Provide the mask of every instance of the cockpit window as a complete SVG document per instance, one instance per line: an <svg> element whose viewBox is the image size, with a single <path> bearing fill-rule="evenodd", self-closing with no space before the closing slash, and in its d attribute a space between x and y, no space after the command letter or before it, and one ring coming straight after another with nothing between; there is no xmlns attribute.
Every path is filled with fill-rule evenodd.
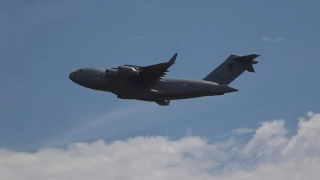
<svg viewBox="0 0 320 180"><path fill-rule="evenodd" d="M77 72L81 72L82 70L83 69L78 69Z"/></svg>

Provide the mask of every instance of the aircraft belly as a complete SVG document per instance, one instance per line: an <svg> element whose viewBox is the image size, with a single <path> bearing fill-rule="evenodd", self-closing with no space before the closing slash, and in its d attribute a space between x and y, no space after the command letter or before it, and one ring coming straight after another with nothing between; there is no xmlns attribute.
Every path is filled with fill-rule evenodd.
<svg viewBox="0 0 320 180"><path fill-rule="evenodd" d="M159 88L159 84L158 83L157 89L159 89L164 93L162 94L156 94L155 96L164 100L167 99L172 99L170 100L179 99L184 99L201 97L208 96L210 96L221 95L225 93L219 92L215 92L214 88L215 90L216 85L208 84L204 84L197 82L198 83L178 82L180 83L175 82L171 83L170 82L163 84Z"/></svg>
<svg viewBox="0 0 320 180"><path fill-rule="evenodd" d="M211 93L203 92L199 92L197 93L188 93L174 94L170 94L163 97L162 99L168 99L172 100L185 99L195 98L209 96L223 95L225 93Z"/></svg>
<svg viewBox="0 0 320 180"><path fill-rule="evenodd" d="M103 87L103 91L107 91L117 95L119 97L117 98L128 99L134 99L146 101L150 101L159 100L153 97L153 93L150 88L145 87L134 84L128 82L116 80L113 81L109 81L104 83L102 89Z"/></svg>
<svg viewBox="0 0 320 180"><path fill-rule="evenodd" d="M146 101L166 100L183 99L193 98L207 96L220 95L224 93L215 93L211 91L208 91L208 86L199 84L186 85L178 83L166 83L160 82L151 87L146 87L136 84L131 83L126 81L121 81L114 79L116 80L107 80L101 81L99 85L100 85L99 89L110 92L116 94L119 98L130 99L134 99Z"/></svg>

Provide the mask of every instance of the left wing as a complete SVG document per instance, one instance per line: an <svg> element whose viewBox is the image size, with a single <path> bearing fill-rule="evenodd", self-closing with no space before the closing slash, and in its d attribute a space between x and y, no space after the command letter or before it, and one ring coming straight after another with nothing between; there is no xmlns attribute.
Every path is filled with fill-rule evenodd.
<svg viewBox="0 0 320 180"><path fill-rule="evenodd" d="M130 80L142 81L151 83L157 80L166 75L166 72L170 72L167 70L174 64L177 57L178 53L175 53L172 57L168 62L165 62L148 66L144 66L126 65L123 66L133 67L139 71L139 75L135 76L128 76L127 78Z"/></svg>

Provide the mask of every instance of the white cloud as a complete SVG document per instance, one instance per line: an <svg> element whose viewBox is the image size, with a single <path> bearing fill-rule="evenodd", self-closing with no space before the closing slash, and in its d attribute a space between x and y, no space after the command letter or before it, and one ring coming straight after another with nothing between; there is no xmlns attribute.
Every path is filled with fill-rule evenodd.
<svg viewBox="0 0 320 180"><path fill-rule="evenodd" d="M275 156L279 153L278 149L280 149L286 146L288 140L285 136L287 131L284 126L284 124L285 124L283 120L273 120L275 121L268 122L264 122L259 129L257 129L253 137L248 143L244 149L244 153L245 153L250 156L254 154L257 156L265 156L263 155L270 156Z"/></svg>
<svg viewBox="0 0 320 180"><path fill-rule="evenodd" d="M263 36L261 39L262 42L281 42L285 40L285 38L283 37L278 37L274 38L266 36Z"/></svg>
<svg viewBox="0 0 320 180"><path fill-rule="evenodd" d="M100 140L92 143L74 143L63 149L42 149L34 153L24 152L17 152L6 150L0 150L0 180L13 179L17 180L28 179L79 179L97 179L140 180L149 179L156 180L160 179L173 180L179 179L192 180L246 180L250 179L269 180L299 180L303 179L314 180L318 179L320 175L320 140L320 114L308 113L308 118L300 120L297 127L297 134L289 136L283 120L275 120L262 123L260 127L256 129L252 138L245 144L233 138L223 142L215 142L211 143L205 139L198 137L190 136L177 140L171 140L165 137L137 137L128 139L124 141L116 141L109 143Z"/></svg>

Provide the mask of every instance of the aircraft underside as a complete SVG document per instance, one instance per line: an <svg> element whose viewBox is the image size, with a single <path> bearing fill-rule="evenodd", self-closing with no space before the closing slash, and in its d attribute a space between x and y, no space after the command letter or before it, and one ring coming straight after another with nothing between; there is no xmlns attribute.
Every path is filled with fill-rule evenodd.
<svg viewBox="0 0 320 180"><path fill-rule="evenodd" d="M121 99L138 100L143 101L154 102L161 106L169 106L171 100L179 100L186 99L197 98L207 96L211 96L222 95L225 93L217 93L213 94L213 93L209 95L207 94L196 94L174 95L157 96L149 97L143 96L139 96L129 95L131 96L125 95L117 95L117 98Z"/></svg>
<svg viewBox="0 0 320 180"><path fill-rule="evenodd" d="M211 93L193 93L175 94L158 95L154 94L145 95L123 94L116 94L117 96L117 98L124 99L133 99L145 101L149 101L153 102L154 101L173 100L186 99L202 97L209 96L223 95L225 93L217 93L219 92L213 93L213 92Z"/></svg>

